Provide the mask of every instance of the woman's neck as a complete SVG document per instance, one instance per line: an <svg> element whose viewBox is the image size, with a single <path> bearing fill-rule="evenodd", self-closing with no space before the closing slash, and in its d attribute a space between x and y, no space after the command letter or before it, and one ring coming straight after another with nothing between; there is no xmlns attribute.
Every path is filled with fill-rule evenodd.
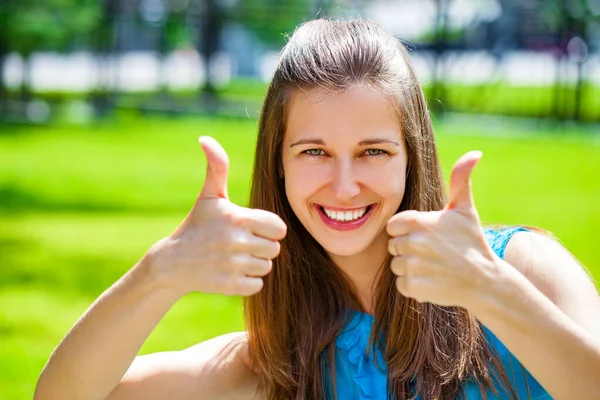
<svg viewBox="0 0 600 400"><path fill-rule="evenodd" d="M373 293L376 278L388 254L387 247L389 237L384 230L363 252L348 256L342 256L330 254L331 258L336 264L351 280L356 290L356 295L364 311L369 314L374 314Z"/></svg>

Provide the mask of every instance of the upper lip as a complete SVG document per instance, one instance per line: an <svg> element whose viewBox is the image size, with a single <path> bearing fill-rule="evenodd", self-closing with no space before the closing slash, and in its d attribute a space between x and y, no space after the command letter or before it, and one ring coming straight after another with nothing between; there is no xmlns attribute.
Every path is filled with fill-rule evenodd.
<svg viewBox="0 0 600 400"><path fill-rule="evenodd" d="M363 206L349 207L340 207L318 204L319 206L329 210L336 211L348 211L361 210L373 204L368 204Z"/></svg>

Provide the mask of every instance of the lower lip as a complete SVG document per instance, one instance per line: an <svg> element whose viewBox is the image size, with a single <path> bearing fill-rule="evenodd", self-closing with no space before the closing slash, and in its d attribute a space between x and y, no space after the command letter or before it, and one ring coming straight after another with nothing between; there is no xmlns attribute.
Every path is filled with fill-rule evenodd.
<svg viewBox="0 0 600 400"><path fill-rule="evenodd" d="M357 229L363 225L367 220L375 207L375 205L370 205L366 213L361 217L355 220L344 222L331 219L325 214L321 206L315 205L317 212L326 225L331 228L337 230L341 231L345 231Z"/></svg>

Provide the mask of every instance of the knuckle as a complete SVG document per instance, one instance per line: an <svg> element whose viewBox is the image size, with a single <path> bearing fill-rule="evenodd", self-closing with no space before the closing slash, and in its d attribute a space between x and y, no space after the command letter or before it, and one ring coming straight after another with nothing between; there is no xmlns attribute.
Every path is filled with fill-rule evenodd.
<svg viewBox="0 0 600 400"><path fill-rule="evenodd" d="M284 220L278 217L280 222L281 228L281 239L282 239L287 235L287 231L288 229L287 225Z"/></svg>
<svg viewBox="0 0 600 400"><path fill-rule="evenodd" d="M423 236L418 234L412 234L414 235L409 235L406 239L407 243L407 247L413 250L421 250L423 249L425 245L425 241Z"/></svg>
<svg viewBox="0 0 600 400"><path fill-rule="evenodd" d="M418 292L415 287L415 280L410 277L405 277L404 282L404 287L405 295L409 297L414 298L417 296Z"/></svg>
<svg viewBox="0 0 600 400"><path fill-rule="evenodd" d="M238 272L244 268L247 263L247 259L242 254L238 254L233 256L230 258L230 270L236 272Z"/></svg>
<svg viewBox="0 0 600 400"><path fill-rule="evenodd" d="M386 231L390 236L394 236L395 231L394 227L394 217L393 217L389 219L386 224Z"/></svg>
<svg viewBox="0 0 600 400"><path fill-rule="evenodd" d="M404 275L404 270L403 261L402 257L394 257L391 262L391 268L392 272L396 275Z"/></svg>
<svg viewBox="0 0 600 400"><path fill-rule="evenodd" d="M218 288L220 293L227 296L235 294L234 293L234 288L232 284L232 280L230 275L224 275L226 276L222 276L219 280Z"/></svg>
<svg viewBox="0 0 600 400"><path fill-rule="evenodd" d="M258 264L258 268L257 269L260 276L263 276L269 273L270 273L272 264L271 260L260 260Z"/></svg>
<svg viewBox="0 0 600 400"><path fill-rule="evenodd" d="M278 241L274 241L265 239L261 239L261 241L254 247L252 251L252 255L258 258L270 259L274 259L279 255L280 251L280 244Z"/></svg>
<svg viewBox="0 0 600 400"><path fill-rule="evenodd" d="M393 236L392 238L388 240L388 244L387 248L389 253L394 256L397 256L397 252L395 246L395 239Z"/></svg>
<svg viewBox="0 0 600 400"><path fill-rule="evenodd" d="M416 213L412 213L408 216L407 217L407 221L411 227L420 227L422 224L422 222L417 213L415 212Z"/></svg>
<svg viewBox="0 0 600 400"><path fill-rule="evenodd" d="M248 240L247 236L241 231L236 230L229 233L228 242L229 246L228 247L229 250L235 252L242 252L246 249L248 244Z"/></svg>
<svg viewBox="0 0 600 400"><path fill-rule="evenodd" d="M396 214L396 215L392 217L387 221L386 225L386 229L387 233L391 236L397 236L403 224L402 215L400 214Z"/></svg>
<svg viewBox="0 0 600 400"><path fill-rule="evenodd" d="M423 212L422 212L415 210L410 210L405 213L404 217L404 221L409 228L411 230L415 230L419 228L423 225Z"/></svg>
<svg viewBox="0 0 600 400"><path fill-rule="evenodd" d="M417 258L412 256L405 256L404 265L405 270L405 274L406 276L410 276L414 275L418 268L419 263Z"/></svg>
<svg viewBox="0 0 600 400"><path fill-rule="evenodd" d="M395 281L396 289L397 289L399 293L406 297L410 297L410 291L408 287L408 283L406 278L404 277L397 277Z"/></svg>
<svg viewBox="0 0 600 400"><path fill-rule="evenodd" d="M265 275L270 273L272 271L273 267L273 262L270 260L266 260L266 263L264 273Z"/></svg>
<svg viewBox="0 0 600 400"><path fill-rule="evenodd" d="M277 215L271 212L267 212L268 214L266 219L265 217L265 224L269 229L271 238L275 240L281 240L286 236L287 232L287 226L283 220Z"/></svg>
<svg viewBox="0 0 600 400"><path fill-rule="evenodd" d="M258 259L253 262L249 267L247 271L247 275L255 275L262 276L266 275L271 272L272 266L271 260L266 260Z"/></svg>
<svg viewBox="0 0 600 400"><path fill-rule="evenodd" d="M233 276L227 280L227 282L225 288L225 294L228 295L235 295L239 293L240 289L238 280Z"/></svg>
<svg viewBox="0 0 600 400"><path fill-rule="evenodd" d="M245 229L249 229L253 221L252 214L243 209L241 209L231 213L227 216L230 223L235 226Z"/></svg>
<svg viewBox="0 0 600 400"><path fill-rule="evenodd" d="M243 294L247 296L249 295L253 295L261 291L264 285L264 281L260 278L255 278L257 279L253 279L253 283L251 286L249 283Z"/></svg>
<svg viewBox="0 0 600 400"><path fill-rule="evenodd" d="M278 235L277 239L280 240L284 238L287 234L288 229L287 225L278 215L274 214L276 218L274 225L277 230Z"/></svg>
<svg viewBox="0 0 600 400"><path fill-rule="evenodd" d="M279 241L271 241L271 247L270 259L276 258L280 253L281 249L281 245Z"/></svg>

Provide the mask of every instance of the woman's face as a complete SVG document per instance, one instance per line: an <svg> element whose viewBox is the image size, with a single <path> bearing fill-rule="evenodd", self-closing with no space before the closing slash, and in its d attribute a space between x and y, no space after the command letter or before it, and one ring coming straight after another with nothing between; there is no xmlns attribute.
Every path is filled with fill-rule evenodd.
<svg viewBox="0 0 600 400"><path fill-rule="evenodd" d="M327 252L340 256L349 256L363 252L379 237L386 234L385 229L387 221L398 209L404 195L407 155L397 118L392 106L378 91L366 86L357 86L340 93L333 93L317 89L306 92L296 90L291 99L282 153L286 192L290 205L300 221Z"/></svg>

